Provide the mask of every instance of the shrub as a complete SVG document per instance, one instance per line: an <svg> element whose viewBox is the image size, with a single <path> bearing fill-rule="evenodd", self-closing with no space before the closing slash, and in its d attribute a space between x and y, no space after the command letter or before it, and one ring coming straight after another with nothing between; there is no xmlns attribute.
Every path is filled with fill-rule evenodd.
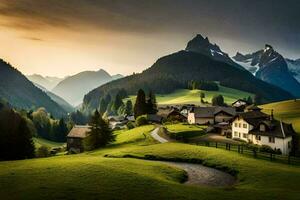
<svg viewBox="0 0 300 200"><path fill-rule="evenodd" d="M36 153L36 157L40 158L45 157L49 157L50 155L50 153L48 147L44 146L42 146L38 148Z"/></svg>
<svg viewBox="0 0 300 200"><path fill-rule="evenodd" d="M144 115L137 117L137 118L135 123L137 127L140 126L149 124L148 123L146 115Z"/></svg>
<svg viewBox="0 0 300 200"><path fill-rule="evenodd" d="M133 122L128 122L126 125L128 129L132 129L136 127L135 126Z"/></svg>

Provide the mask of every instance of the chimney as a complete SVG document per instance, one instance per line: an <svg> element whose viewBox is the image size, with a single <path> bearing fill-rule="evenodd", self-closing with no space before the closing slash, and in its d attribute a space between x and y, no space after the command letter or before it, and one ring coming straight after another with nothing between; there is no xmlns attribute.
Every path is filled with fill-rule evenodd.
<svg viewBox="0 0 300 200"><path fill-rule="evenodd" d="M271 111L270 119L271 121L274 120L273 109Z"/></svg>

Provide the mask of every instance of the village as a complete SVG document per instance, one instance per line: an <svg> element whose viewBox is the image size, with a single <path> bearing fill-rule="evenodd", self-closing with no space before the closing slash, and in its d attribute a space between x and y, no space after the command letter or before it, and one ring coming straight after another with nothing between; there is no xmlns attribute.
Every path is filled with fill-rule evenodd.
<svg viewBox="0 0 300 200"><path fill-rule="evenodd" d="M274 118L273 114L273 110L271 110L271 114L264 113L262 109L253 104L249 104L246 100L238 99L229 106L213 106L209 105L203 106L197 106L192 104L182 105L164 105L158 106L158 112L155 114L148 114L146 117L148 123L156 124L158 126L162 126L166 123L179 123L188 125L200 125L205 127L205 137L201 137L206 141L237 143L244 143L251 144L267 148L276 154L289 155L293 149L293 144L295 144L295 140L296 133L293 128L292 124L289 124ZM82 140L88 136L90 126L79 125L75 125L68 135L67 138L67 148L69 152L76 152L78 153L84 151L82 143ZM136 118L133 115L129 116L108 116L108 119L110 126L113 130L126 129L126 125L129 122L134 122ZM169 136L167 134L159 136L163 140L170 140Z"/></svg>

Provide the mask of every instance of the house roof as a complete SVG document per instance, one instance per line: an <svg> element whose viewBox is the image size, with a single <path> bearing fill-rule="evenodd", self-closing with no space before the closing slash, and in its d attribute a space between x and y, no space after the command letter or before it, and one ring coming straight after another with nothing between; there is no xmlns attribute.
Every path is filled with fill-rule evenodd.
<svg viewBox="0 0 300 200"><path fill-rule="evenodd" d="M257 125L254 129L249 132L250 134L266 136L270 136L275 137L284 138L292 136L295 134L296 134L291 124L288 124L281 121L275 120L271 120L267 121L262 121L259 123ZM260 131L260 125L263 124L266 126L266 130L264 131Z"/></svg>
<svg viewBox="0 0 300 200"><path fill-rule="evenodd" d="M244 102L242 103L248 104L248 102L242 99L239 99L237 100L230 105L233 105L239 102Z"/></svg>
<svg viewBox="0 0 300 200"><path fill-rule="evenodd" d="M235 108L229 107L222 107L218 106L216 107L196 107L191 111L196 114L195 115L196 118L212 118L217 114L221 112L227 113L229 115L234 116L236 113Z"/></svg>
<svg viewBox="0 0 300 200"><path fill-rule="evenodd" d="M241 118L245 120L245 121L253 126L257 126L257 124L264 120L270 119L269 118L270 116L260 111L248 111L250 112L239 113L238 116L237 114L233 120L240 117Z"/></svg>
<svg viewBox="0 0 300 200"><path fill-rule="evenodd" d="M193 108L192 112L195 113L195 117L198 118L212 118L214 117L215 107L196 107L194 108Z"/></svg>
<svg viewBox="0 0 300 200"><path fill-rule="evenodd" d="M262 109L253 104L248 106L247 105L246 110L251 111L261 111Z"/></svg>
<svg viewBox="0 0 300 200"><path fill-rule="evenodd" d="M83 126L75 125L71 130L67 136L67 137L78 138L83 138L87 137L88 133L90 130L91 126L85 125Z"/></svg>
<svg viewBox="0 0 300 200"><path fill-rule="evenodd" d="M215 107L214 115L219 114L217 113L223 112L228 114L232 116L235 116L236 115L236 111L235 108L231 107Z"/></svg>

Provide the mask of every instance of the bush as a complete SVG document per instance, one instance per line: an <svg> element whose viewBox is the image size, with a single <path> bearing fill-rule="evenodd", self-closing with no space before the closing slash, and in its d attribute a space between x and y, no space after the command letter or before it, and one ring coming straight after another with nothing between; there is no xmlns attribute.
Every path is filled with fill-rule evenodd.
<svg viewBox="0 0 300 200"><path fill-rule="evenodd" d="M135 128L135 126L133 122L128 122L126 125L129 130Z"/></svg>
<svg viewBox="0 0 300 200"><path fill-rule="evenodd" d="M36 153L36 157L40 158L45 157L49 157L50 155L50 153L48 147L44 146L42 146L38 148Z"/></svg>
<svg viewBox="0 0 300 200"><path fill-rule="evenodd" d="M143 116L140 116L137 118L135 123L137 127L140 126L149 124L148 123L146 115L141 115Z"/></svg>

